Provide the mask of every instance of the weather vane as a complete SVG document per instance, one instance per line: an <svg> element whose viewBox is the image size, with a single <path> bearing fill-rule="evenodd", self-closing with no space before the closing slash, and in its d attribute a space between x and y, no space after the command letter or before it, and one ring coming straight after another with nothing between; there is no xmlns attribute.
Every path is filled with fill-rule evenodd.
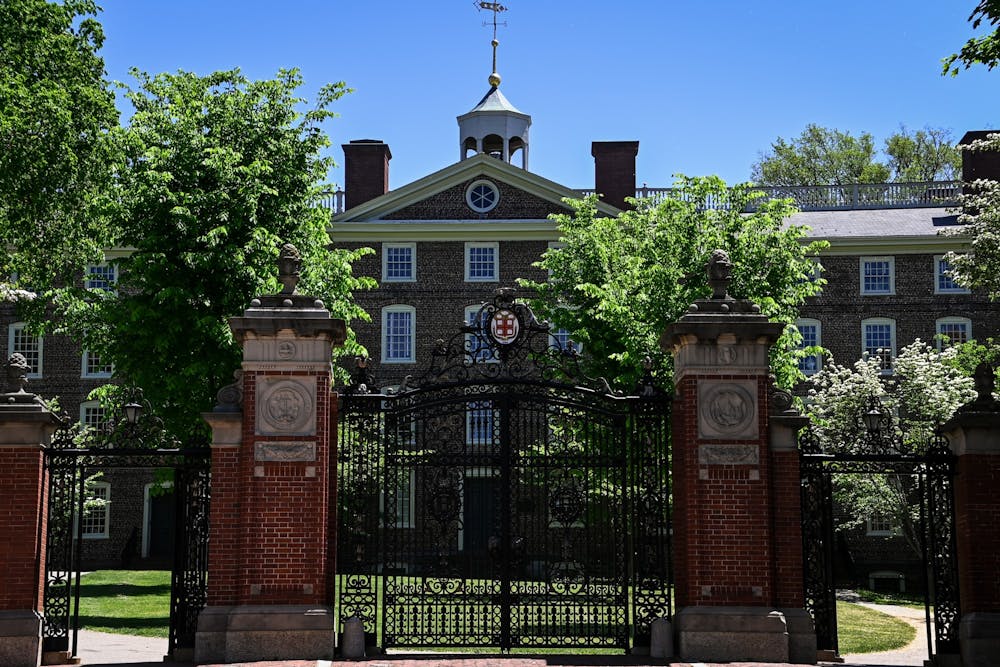
<svg viewBox="0 0 1000 667"><path fill-rule="evenodd" d="M487 10L493 12L492 24L493 32L492 46L493 50L493 63L492 72L489 78L489 82L492 87L499 86L501 79L497 71L496 61L497 55L497 47L499 43L497 39L497 29L498 25L507 26L506 22L498 22L497 17L499 13L508 11L508 8L498 2L490 2L478 0L474 3L478 10ZM488 22L484 22L484 26L492 25Z"/></svg>

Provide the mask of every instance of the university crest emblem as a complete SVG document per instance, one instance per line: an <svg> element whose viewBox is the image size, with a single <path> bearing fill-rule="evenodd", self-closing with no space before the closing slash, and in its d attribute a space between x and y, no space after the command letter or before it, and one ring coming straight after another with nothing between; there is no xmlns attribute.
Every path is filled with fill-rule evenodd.
<svg viewBox="0 0 1000 667"><path fill-rule="evenodd" d="M514 313L507 309L496 310L490 320L490 332L497 344L506 345L513 343L516 339L520 331L520 325L518 319Z"/></svg>

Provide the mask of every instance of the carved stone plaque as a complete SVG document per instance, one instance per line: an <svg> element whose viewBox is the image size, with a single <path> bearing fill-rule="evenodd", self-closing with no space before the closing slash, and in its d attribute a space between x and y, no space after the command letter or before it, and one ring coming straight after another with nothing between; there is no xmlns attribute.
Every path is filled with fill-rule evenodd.
<svg viewBox="0 0 1000 667"><path fill-rule="evenodd" d="M698 459L700 465L759 465L759 448L755 445L722 444L714 445L703 444L698 447Z"/></svg>
<svg viewBox="0 0 1000 667"><path fill-rule="evenodd" d="M310 381L265 376L259 379L257 387L256 434L263 435L316 435L316 396L315 381Z"/></svg>
<svg viewBox="0 0 1000 667"><path fill-rule="evenodd" d="M703 438L755 439L759 436L758 417L758 406L756 394L756 382L752 380L735 380L724 382L708 380L700 380L698 384L699 418L699 436Z"/></svg>
<svg viewBox="0 0 1000 667"><path fill-rule="evenodd" d="M296 461L316 461L316 442L256 442L255 447L255 461L279 462Z"/></svg>

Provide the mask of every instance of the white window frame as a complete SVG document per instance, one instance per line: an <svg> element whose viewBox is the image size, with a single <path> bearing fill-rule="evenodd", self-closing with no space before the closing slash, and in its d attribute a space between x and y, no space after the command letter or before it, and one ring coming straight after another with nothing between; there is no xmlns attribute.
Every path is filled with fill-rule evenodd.
<svg viewBox="0 0 1000 667"><path fill-rule="evenodd" d="M106 414L102 415L99 423L95 424L88 424L88 411L95 410L99 410L104 411L99 401L93 400L81 402L79 409L79 420L81 425L87 426L91 426L94 428L100 428L102 422L108 418Z"/></svg>
<svg viewBox="0 0 1000 667"><path fill-rule="evenodd" d="M464 272L465 282L498 282L500 270L499 242L466 242L464 246ZM493 274L489 277L472 277L470 273L471 266L470 259L471 249L475 249L486 248L493 249Z"/></svg>
<svg viewBox="0 0 1000 667"><path fill-rule="evenodd" d="M964 324L966 327L966 341L973 340L972 331L972 322L969 318L954 316L947 316L935 320L935 327L937 347L940 350L947 346L955 345L956 343L949 341L946 346L940 337L943 334L942 329L942 325L951 324Z"/></svg>
<svg viewBox="0 0 1000 667"><path fill-rule="evenodd" d="M391 525L396 528L411 528L415 526L415 502L416 476L414 468L400 468L396 470L397 494L396 500L397 506L394 516L394 521ZM405 513L401 513L399 506L401 498L399 494L405 484L407 488L405 490L408 501L405 509ZM379 495L380 511L385 513L385 492ZM406 478L400 478L403 474Z"/></svg>
<svg viewBox="0 0 1000 667"><path fill-rule="evenodd" d="M492 348L488 344L484 347L480 347L472 357L476 363L498 363L499 359L492 354ZM464 311L464 322L471 326L475 325L474 318L479 314L482 309L482 304L467 306ZM471 353L473 344L479 342L474 333L467 333L465 336L465 350ZM489 326L488 320L480 324L484 329Z"/></svg>
<svg viewBox="0 0 1000 667"><path fill-rule="evenodd" d="M861 295L866 296L878 296L895 295L895 269L893 256L863 256L859 258L859 290ZM865 287L865 267L866 263L884 263L888 263L889 285L888 291L868 291Z"/></svg>
<svg viewBox="0 0 1000 667"><path fill-rule="evenodd" d="M475 212L480 214L484 214L493 210L499 205L501 198L501 193L497 184L487 179L477 179L466 188L465 199L467 206ZM493 191L495 196L494 201L489 205L484 207L476 205L472 197L474 188L484 185Z"/></svg>
<svg viewBox="0 0 1000 667"><path fill-rule="evenodd" d="M804 375L809 376L814 374L822 370L823 364L822 354L803 356L799 360L799 369ZM818 319L812 318L798 318L795 324L800 333L803 326L811 326L815 327L816 333L816 346L822 346L822 324ZM816 358L816 370L807 370L801 366L809 358ZM804 340L800 345L800 349L806 347Z"/></svg>
<svg viewBox="0 0 1000 667"><path fill-rule="evenodd" d="M493 434L496 425L497 413L495 405L491 399L482 399L469 402L466 411L466 420L465 442L468 447L474 447L483 446L493 441ZM475 428L476 419L475 414L489 414L487 422L488 430L480 432Z"/></svg>
<svg viewBox="0 0 1000 667"><path fill-rule="evenodd" d="M95 372L89 371L91 352L89 349L85 349L82 354L81 367L81 377L91 379L107 379L112 377L113 373L113 365L109 364L105 366L109 369L107 371Z"/></svg>
<svg viewBox="0 0 1000 667"><path fill-rule="evenodd" d="M416 281L417 263L417 254L416 243L412 242L404 243L390 243L386 242L382 244L382 282L401 283ZM408 277L390 277L388 272L389 264L389 251L395 249L410 249L410 272Z"/></svg>
<svg viewBox="0 0 1000 667"><path fill-rule="evenodd" d="M862 354L868 352L866 332L866 326L890 325L890 348L891 362L887 368L883 367L881 373L884 375L891 375L894 371L894 363L897 353L896 320L890 318L878 317L861 320L861 346Z"/></svg>
<svg viewBox="0 0 1000 667"><path fill-rule="evenodd" d="M571 348L575 351L576 355L582 354L583 348L582 343L575 341L570 338L570 332L564 328L557 328L550 331L552 339L550 347L555 350L560 350L567 354Z"/></svg>
<svg viewBox="0 0 1000 667"><path fill-rule="evenodd" d="M942 288L940 284L941 279L948 277L942 272L941 262L947 262L947 255L936 255L933 257L934 267L934 294L969 294L970 290L957 284L951 279L956 286L952 288Z"/></svg>
<svg viewBox="0 0 1000 667"><path fill-rule="evenodd" d="M164 481L162 482L152 482L144 485L143 496L143 523L141 553L143 558L149 557L150 540L152 529L151 521L152 501L152 495L151 491L153 487L170 488L172 493L173 485L173 481Z"/></svg>
<svg viewBox="0 0 1000 667"><path fill-rule="evenodd" d="M897 530L893 525L891 517L880 517L870 516L865 519L866 532L866 536L879 537L888 537L898 534ZM887 529L885 526L889 526Z"/></svg>
<svg viewBox="0 0 1000 667"><path fill-rule="evenodd" d="M397 304L382 307L381 318L381 360L383 364L396 364L415 363L416 317L416 309L412 306ZM389 314L408 313L410 317L409 346L409 355L405 358L389 358L387 354L388 348L388 324Z"/></svg>
<svg viewBox="0 0 1000 667"><path fill-rule="evenodd" d="M883 579L892 580L898 582L898 590L901 594L906 592L905 582L906 580L904 575L897 571L877 571L869 573L869 590L876 590L875 582L876 580Z"/></svg>
<svg viewBox="0 0 1000 667"><path fill-rule="evenodd" d="M32 370L27 373L26 378L37 379L43 377L44 359L44 337L40 336L31 336L37 343L37 370ZM24 332L27 328L27 324L23 322L13 322L8 327L8 358L16 352L22 352L24 351L15 349L15 339L19 332Z"/></svg>
<svg viewBox="0 0 1000 667"><path fill-rule="evenodd" d="M103 507L99 509L84 510L84 520L81 529L80 527L82 539L108 539L110 531L111 489L110 483L98 481L91 483L91 490L105 489L104 499L105 503ZM99 512L103 513L103 532L87 532L86 516L92 512L95 514Z"/></svg>
<svg viewBox="0 0 1000 667"><path fill-rule="evenodd" d="M118 271L117 264L106 262L95 264L87 264L84 275L84 286L88 289L99 289L113 292L118 281ZM101 282L108 282L108 287L96 287L92 285L91 270L96 268L101 269L110 269L110 280L105 281L102 277Z"/></svg>

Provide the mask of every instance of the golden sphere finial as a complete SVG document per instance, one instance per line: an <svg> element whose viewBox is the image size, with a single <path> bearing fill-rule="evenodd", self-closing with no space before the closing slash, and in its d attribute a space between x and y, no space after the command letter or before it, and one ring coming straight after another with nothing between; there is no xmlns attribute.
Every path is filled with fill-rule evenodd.
<svg viewBox="0 0 1000 667"><path fill-rule="evenodd" d="M499 41L495 39L493 39L491 43L491 44L493 47L497 47L499 45Z"/></svg>
<svg viewBox="0 0 1000 667"><path fill-rule="evenodd" d="M488 80L491 87L497 87L500 85L501 79L500 75L496 72L492 72L489 77Z"/></svg>

